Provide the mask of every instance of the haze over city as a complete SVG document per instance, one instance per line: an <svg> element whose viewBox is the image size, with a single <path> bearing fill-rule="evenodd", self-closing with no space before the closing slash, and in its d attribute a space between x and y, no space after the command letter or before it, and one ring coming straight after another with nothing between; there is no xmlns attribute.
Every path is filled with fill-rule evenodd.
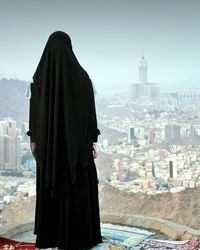
<svg viewBox="0 0 200 250"><path fill-rule="evenodd" d="M197 90L200 82L199 62L200 46L200 36L198 32L200 2L196 0L175 0L171 1L157 0L127 0L93 1L89 0L83 1L66 1L62 0L56 1L49 0L39 1L27 1L23 0L15 1L6 1L0 0L0 20L1 24L0 31L1 36L0 43L0 77L13 78L25 80L30 80L36 68L49 35L56 30L63 30L71 36L75 53L82 66L86 69L93 81L98 93L117 91L125 91L129 89L129 84L138 80L138 62L143 54L147 60L149 68L148 73L149 81L161 84L161 89L187 89L191 86Z"/></svg>

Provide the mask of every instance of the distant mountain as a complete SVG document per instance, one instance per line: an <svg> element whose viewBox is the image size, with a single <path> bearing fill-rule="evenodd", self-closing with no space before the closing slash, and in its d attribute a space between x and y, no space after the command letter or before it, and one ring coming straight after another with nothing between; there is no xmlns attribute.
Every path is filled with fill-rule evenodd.
<svg viewBox="0 0 200 250"><path fill-rule="evenodd" d="M117 144L119 140L119 139L123 139L123 138L128 135L127 134L122 132L116 131L118 130L112 129L110 128L105 126L105 125L98 123L98 126L101 132L101 134L98 138L99 142L102 142L104 138L105 139L108 139L109 144Z"/></svg>
<svg viewBox="0 0 200 250"><path fill-rule="evenodd" d="M3 78L1 79L0 80L0 119L1 121L4 117L9 116L13 118L13 119L17 121L18 125L22 122L28 121L29 110L29 99L25 98L25 94L27 86L27 82L25 81L14 79L9 79Z"/></svg>
<svg viewBox="0 0 200 250"><path fill-rule="evenodd" d="M171 82L167 84L167 83L162 85L161 87L167 91L173 91L171 92L182 91L189 91L193 92L198 91L200 92L200 79L186 79L188 80L180 81Z"/></svg>

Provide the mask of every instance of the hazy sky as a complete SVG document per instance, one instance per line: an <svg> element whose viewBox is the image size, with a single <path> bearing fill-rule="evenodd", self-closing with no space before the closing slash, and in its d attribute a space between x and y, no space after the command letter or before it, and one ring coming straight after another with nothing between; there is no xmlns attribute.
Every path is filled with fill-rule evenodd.
<svg viewBox="0 0 200 250"><path fill-rule="evenodd" d="M74 51L79 61L89 74L97 88L101 92L113 89L125 89L132 82L138 81L138 62L143 54L148 61L149 67L149 81L158 82L164 87L167 83L192 79L200 79L200 33L199 29L200 19L200 0L69 0L0 0L0 77L16 78L30 80L36 68L49 35L56 30L62 30L71 35Z"/></svg>

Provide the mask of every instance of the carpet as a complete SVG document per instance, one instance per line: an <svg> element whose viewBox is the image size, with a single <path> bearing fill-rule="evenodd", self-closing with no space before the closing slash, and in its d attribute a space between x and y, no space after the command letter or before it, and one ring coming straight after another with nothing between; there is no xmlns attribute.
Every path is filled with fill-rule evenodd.
<svg viewBox="0 0 200 250"><path fill-rule="evenodd" d="M127 249L133 246L135 246L139 244L150 236L152 235L152 233L145 230L123 226L110 224L101 224L101 231L103 239L103 243L99 244L92 248L92 250L116 250ZM34 244L35 243L20 242L15 240L11 240L0 237L0 250L16 250L14 249L23 250L25 249L30 250L35 249Z"/></svg>
<svg viewBox="0 0 200 250"><path fill-rule="evenodd" d="M94 250L147 250L145 249L152 250L200 250L200 239L195 239L184 241L169 241L165 240L147 239L153 234L145 230L123 226L110 224L101 224L101 230L103 239L103 243L99 244L91 249ZM34 243L22 242L16 240L12 240L4 238L5 237L0 237L0 250L34 250L35 248ZM25 240L26 242L26 237Z"/></svg>
<svg viewBox="0 0 200 250"><path fill-rule="evenodd" d="M101 224L101 232L103 239L103 243L98 245L91 249L94 250L104 250L111 249L115 250L128 249L139 244L149 237L154 234L148 231L131 227L117 225L109 224Z"/></svg>
<svg viewBox="0 0 200 250"><path fill-rule="evenodd" d="M188 240L184 241L175 241L157 240L153 239L147 240L144 241L137 246L135 247L130 248L130 250L147 250L145 249L152 250L164 250L168 249L179 250L199 250L200 248L200 239L197 238L197 239Z"/></svg>
<svg viewBox="0 0 200 250"><path fill-rule="evenodd" d="M21 250L34 250L35 248L35 247L34 243L22 242L14 240L7 239L3 237L0 236L0 250L16 250L14 249Z"/></svg>

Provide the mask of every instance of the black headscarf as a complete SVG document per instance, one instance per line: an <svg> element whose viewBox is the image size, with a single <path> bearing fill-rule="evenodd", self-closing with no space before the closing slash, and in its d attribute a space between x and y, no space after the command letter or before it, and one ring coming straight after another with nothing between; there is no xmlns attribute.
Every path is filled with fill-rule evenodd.
<svg viewBox="0 0 200 250"><path fill-rule="evenodd" d="M34 106L35 114L34 118L30 116L30 120L35 124L33 132L37 150L37 163L44 170L45 176L45 182L46 188L50 190L54 196L58 191L69 190L76 181L77 174L79 170L83 169L87 166L88 154L92 151L88 143L92 138L93 131L98 131L97 126L93 86L90 79L86 71L81 67L72 50L71 38L64 32L58 31L52 34L49 38L33 78L31 101L30 105Z"/></svg>

